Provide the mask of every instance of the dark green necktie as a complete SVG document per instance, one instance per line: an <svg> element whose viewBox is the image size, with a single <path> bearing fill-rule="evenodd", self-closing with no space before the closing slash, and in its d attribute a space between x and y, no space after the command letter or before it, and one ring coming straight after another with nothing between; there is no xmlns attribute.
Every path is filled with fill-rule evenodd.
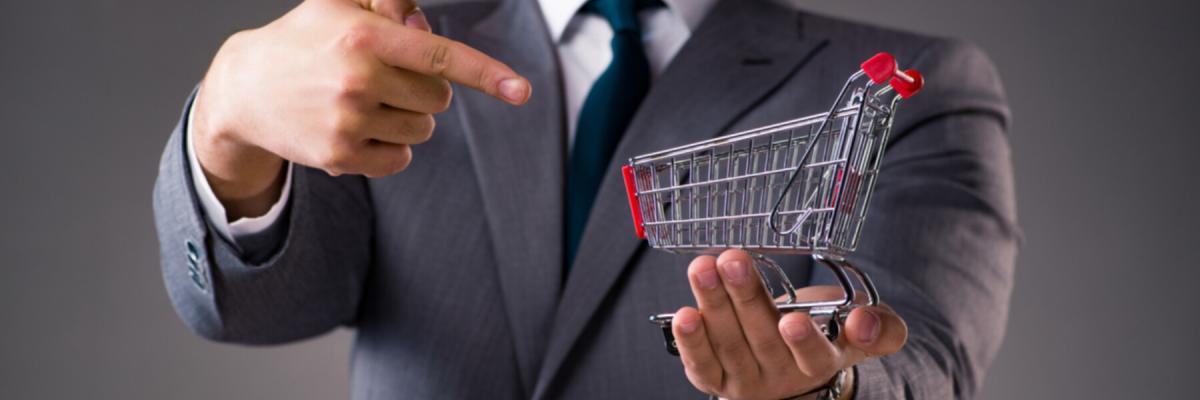
<svg viewBox="0 0 1200 400"><path fill-rule="evenodd" d="M579 114L573 147L568 166L567 189L567 269L574 260L582 234L610 160L621 137L650 86L650 69L642 44L642 36L637 16L639 10L663 5L659 0L591 0L580 10L601 15L606 19L614 32L611 44L613 56L610 64L590 89Z"/></svg>

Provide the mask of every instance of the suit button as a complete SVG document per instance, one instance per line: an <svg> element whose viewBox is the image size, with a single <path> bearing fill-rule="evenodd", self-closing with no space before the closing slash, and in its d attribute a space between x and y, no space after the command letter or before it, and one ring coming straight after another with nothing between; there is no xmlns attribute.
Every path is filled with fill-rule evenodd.
<svg viewBox="0 0 1200 400"><path fill-rule="evenodd" d="M207 286L205 277L197 270L189 267L188 273L195 286L202 292L207 292Z"/></svg>
<svg viewBox="0 0 1200 400"><path fill-rule="evenodd" d="M185 243L187 254L188 274L194 285L202 292L207 292L207 280L200 262L200 247L194 242L188 239Z"/></svg>
<svg viewBox="0 0 1200 400"><path fill-rule="evenodd" d="M194 242L188 239L185 243L187 253L188 261L194 263L198 263L200 259L200 250L198 245Z"/></svg>

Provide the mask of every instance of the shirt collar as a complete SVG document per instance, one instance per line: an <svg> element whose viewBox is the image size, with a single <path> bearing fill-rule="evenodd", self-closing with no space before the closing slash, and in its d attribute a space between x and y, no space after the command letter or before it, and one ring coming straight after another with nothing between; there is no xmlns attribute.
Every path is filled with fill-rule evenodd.
<svg viewBox="0 0 1200 400"><path fill-rule="evenodd" d="M550 32L552 40L557 43L562 37L564 32L572 19L587 0L537 0L540 6ZM694 31L698 26L705 15L717 0L663 0L669 9L681 18L689 31Z"/></svg>

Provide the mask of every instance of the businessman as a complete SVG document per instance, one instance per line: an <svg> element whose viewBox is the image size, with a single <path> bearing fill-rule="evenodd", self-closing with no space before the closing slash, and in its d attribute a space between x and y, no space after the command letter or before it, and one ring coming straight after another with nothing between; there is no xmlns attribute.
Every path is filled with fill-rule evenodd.
<svg viewBox="0 0 1200 400"><path fill-rule="evenodd" d="M312 337L346 325L357 332L351 363L353 399L494 398L576 399L721 397L735 399L834 398L967 398L976 393L1003 337L1018 234L1006 133L1009 113L998 76L986 56L969 44L836 20L760 0L516 0L460 3L420 9L410 0L308 0L266 26L233 34L221 47L166 144L154 195L163 274L170 298L187 326L205 338L231 343L280 344ZM900 109L859 249L850 259L873 276L887 305L855 309L836 343L825 339L805 313L777 314L744 251L690 259L647 249L632 233L618 167L630 156L824 110L860 60L884 50L925 73L928 86ZM831 297L830 278L803 256L778 259L806 298ZM682 356L668 356L646 315L678 309L673 327Z"/></svg>

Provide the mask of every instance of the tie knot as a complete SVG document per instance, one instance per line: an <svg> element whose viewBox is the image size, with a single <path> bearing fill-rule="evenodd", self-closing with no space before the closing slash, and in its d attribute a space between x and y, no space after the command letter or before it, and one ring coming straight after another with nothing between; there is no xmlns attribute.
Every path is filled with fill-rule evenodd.
<svg viewBox="0 0 1200 400"><path fill-rule="evenodd" d="M666 6L661 0L590 0L582 7L581 12L595 13L605 18L615 32L624 31L640 31L637 15L642 10Z"/></svg>

